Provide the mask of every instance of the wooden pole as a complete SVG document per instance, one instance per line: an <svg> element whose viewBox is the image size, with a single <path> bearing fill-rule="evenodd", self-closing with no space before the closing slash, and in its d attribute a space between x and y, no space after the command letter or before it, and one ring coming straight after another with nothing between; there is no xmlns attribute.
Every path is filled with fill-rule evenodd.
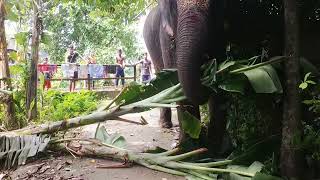
<svg viewBox="0 0 320 180"><path fill-rule="evenodd" d="M137 74L136 69L136 65L133 66L134 70L134 81L136 81L136 76Z"/></svg>
<svg viewBox="0 0 320 180"><path fill-rule="evenodd" d="M11 90L12 88L10 76L9 66L8 64L7 45L5 33L5 27L4 23L6 15L5 6L5 0L0 0L0 78L3 78L0 81L1 88L4 88L4 90ZM19 128L19 125L15 118L15 111L12 93L11 95L6 95L7 97L7 102L4 103L5 109L5 123L8 129L15 129Z"/></svg>
<svg viewBox="0 0 320 180"><path fill-rule="evenodd" d="M289 58L284 62L285 78L284 105L283 110L282 133L282 143L281 148L280 167L282 176L291 179L302 179L303 167L305 167L303 161L303 155L301 150L296 142L301 142L302 133L301 112L301 101L299 97L299 93L298 86L300 82L299 59L300 55L299 38L299 21L298 4L297 0L284 0L284 5L285 31L285 56Z"/></svg>
<svg viewBox="0 0 320 180"><path fill-rule="evenodd" d="M38 82L37 73L37 66L39 59L39 44L40 44L39 40L42 28L42 22L40 18L39 17L39 11L38 7L36 3L40 4L39 3L39 0L35 1L33 1L33 19L32 36L31 51L32 61L31 59L30 75L27 88L27 96L26 107L28 111L28 119L29 121L35 119L37 116L37 86Z"/></svg>

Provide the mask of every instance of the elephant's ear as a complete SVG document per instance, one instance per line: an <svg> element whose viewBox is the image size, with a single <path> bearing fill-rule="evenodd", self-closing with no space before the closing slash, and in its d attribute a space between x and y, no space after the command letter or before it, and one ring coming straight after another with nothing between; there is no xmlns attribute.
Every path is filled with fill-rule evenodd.
<svg viewBox="0 0 320 180"><path fill-rule="evenodd" d="M159 5L161 17L161 26L169 36L174 36L176 31L177 17L177 4L176 0L159 0Z"/></svg>

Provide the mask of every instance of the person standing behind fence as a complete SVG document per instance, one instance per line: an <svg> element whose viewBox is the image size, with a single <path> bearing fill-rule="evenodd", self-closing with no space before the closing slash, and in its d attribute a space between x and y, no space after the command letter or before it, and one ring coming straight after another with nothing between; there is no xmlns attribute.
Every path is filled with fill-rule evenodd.
<svg viewBox="0 0 320 180"><path fill-rule="evenodd" d="M96 57L94 53L91 53L88 58L88 65L91 64L97 64ZM92 87L94 90L95 86L95 82L96 81L92 80Z"/></svg>
<svg viewBox="0 0 320 180"><path fill-rule="evenodd" d="M144 53L144 55L143 59L136 63L135 64L135 65L140 64L141 64L141 71L142 83L148 83L151 79L151 64L152 66L151 60L148 59L148 53Z"/></svg>
<svg viewBox="0 0 320 180"><path fill-rule="evenodd" d="M125 82L124 78L125 76L124 72L125 64L125 58L122 54L122 50L120 49L119 48L118 53L116 57L116 82L115 80L116 87L117 89L119 81L119 77L121 77L121 79L122 87L123 87Z"/></svg>
<svg viewBox="0 0 320 180"><path fill-rule="evenodd" d="M69 48L69 49L66 55L65 62L70 65L73 64L75 66L73 76L71 77L73 80L72 79L69 87L70 91L70 92L75 90L76 82L75 84L75 79L79 78L78 77L78 72L76 62L77 64L77 59L79 56L80 55L76 52L74 47L72 46L74 45L70 45ZM70 68L72 67L70 66L69 66Z"/></svg>
<svg viewBox="0 0 320 180"><path fill-rule="evenodd" d="M44 91L45 89L49 90L51 87L51 82L50 80L52 75L50 71L49 72L48 58L46 58L48 57L44 58L43 63L40 65L43 65L39 67L41 67L41 70L39 70L43 73L44 77L44 81L43 87Z"/></svg>

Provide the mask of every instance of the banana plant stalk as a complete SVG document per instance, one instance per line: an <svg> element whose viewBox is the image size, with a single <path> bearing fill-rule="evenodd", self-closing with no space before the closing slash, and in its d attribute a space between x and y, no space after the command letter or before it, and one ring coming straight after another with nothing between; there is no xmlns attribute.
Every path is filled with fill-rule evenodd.
<svg viewBox="0 0 320 180"><path fill-rule="evenodd" d="M95 156L107 158L113 158L118 160L122 160L126 162L132 162L146 167L152 169L168 173L175 175L184 176L194 176L203 179L209 179L211 174L217 174L232 173L248 177L252 177L256 174L237 170L233 169L229 169L223 168L227 165L231 164L233 160L225 160L217 162L203 163L198 163L184 162L184 160L202 153L207 151L208 149L202 148L189 152L183 154L175 155L180 149L175 149L162 153L139 153L113 146L107 145L102 143L96 139L66 139L64 140L59 140L53 143L58 143L66 141L72 141L69 144L69 148L73 149L78 155L84 156ZM83 141L88 141L93 144L84 143L82 144ZM80 150L78 144L78 143L81 143ZM71 143L77 141L77 144Z"/></svg>

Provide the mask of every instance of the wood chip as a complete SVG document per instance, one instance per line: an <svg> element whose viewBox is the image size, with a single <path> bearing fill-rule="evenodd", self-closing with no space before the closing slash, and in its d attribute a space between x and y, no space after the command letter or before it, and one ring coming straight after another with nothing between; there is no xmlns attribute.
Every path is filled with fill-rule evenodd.
<svg viewBox="0 0 320 180"><path fill-rule="evenodd" d="M70 159L65 162L67 165L70 165L74 162Z"/></svg>

